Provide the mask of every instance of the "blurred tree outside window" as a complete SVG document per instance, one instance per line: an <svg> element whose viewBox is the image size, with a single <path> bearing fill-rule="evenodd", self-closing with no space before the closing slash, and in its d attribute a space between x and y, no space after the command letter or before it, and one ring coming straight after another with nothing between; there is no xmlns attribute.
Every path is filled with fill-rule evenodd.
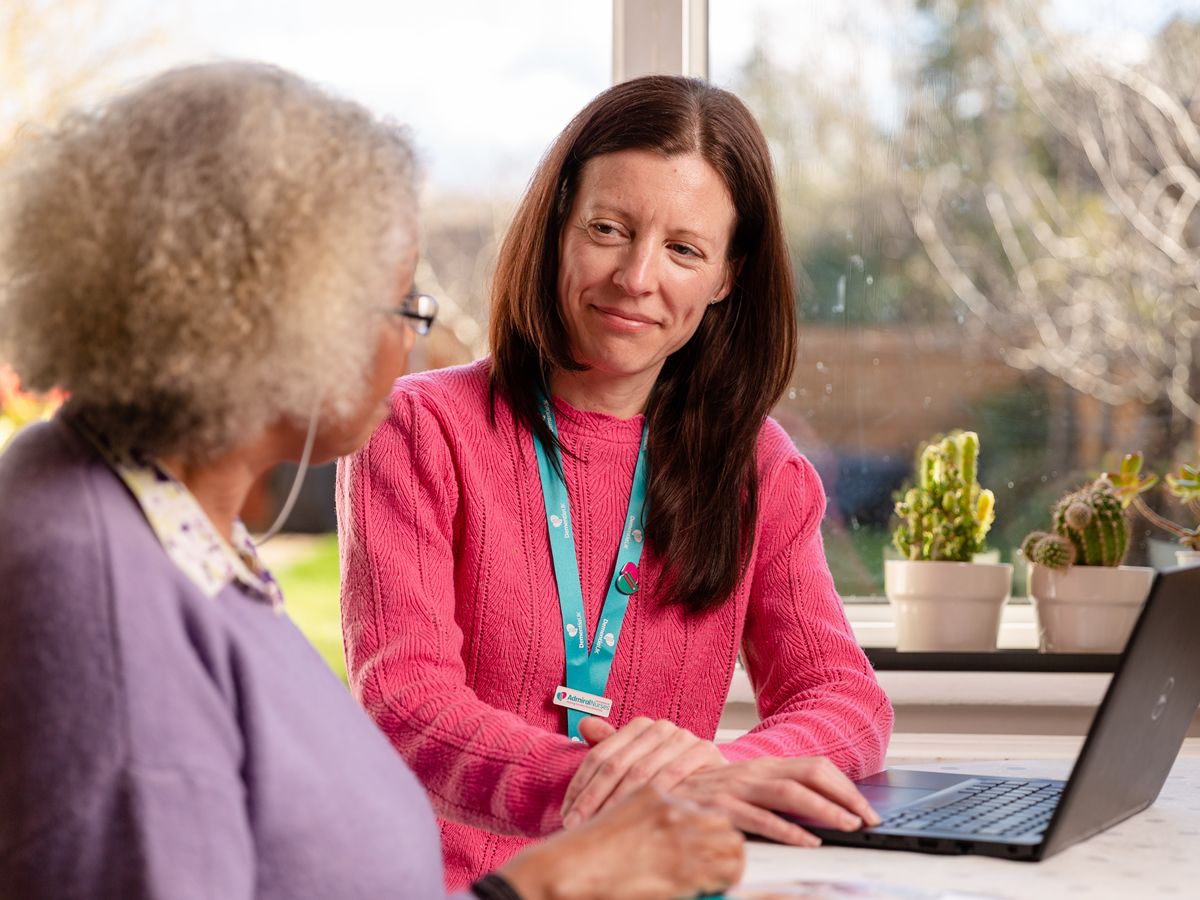
<svg viewBox="0 0 1200 900"><path fill-rule="evenodd" d="M777 166L790 245L801 288L797 301L802 336L796 381L775 414L819 468L831 502L823 536L842 595L880 595L893 492L903 484L921 440L956 427L976 429L982 438L981 481L997 493L998 518L988 543L1009 560L1022 535L1045 519L1052 498L1138 449L1158 472L1194 459L1200 427L1200 380L1196 360L1200 299L1200 6L1196 0L862 0L846 4L794 4L780 0L712 0L710 8L711 79L741 95L764 125ZM1140 521L1134 560L1160 553Z"/></svg>

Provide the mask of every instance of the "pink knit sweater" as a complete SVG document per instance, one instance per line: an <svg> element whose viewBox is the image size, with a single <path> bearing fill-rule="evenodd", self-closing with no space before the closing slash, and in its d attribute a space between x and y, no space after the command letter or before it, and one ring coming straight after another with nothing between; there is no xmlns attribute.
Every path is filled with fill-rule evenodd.
<svg viewBox="0 0 1200 900"><path fill-rule="evenodd" d="M586 749L565 737L565 712L550 701L565 672L562 628L532 437L515 427L508 406L498 405L495 427L489 420L486 362L407 377L394 388L391 415L364 449L338 466L338 500L342 555L342 613L347 663L353 692L422 780L440 816L448 887L457 888L504 862L530 840L560 827L559 804ZM686 615L679 607L659 603L660 561L648 548L641 567L641 589L631 600L607 685L615 727L637 716L668 719L706 739L714 737L740 648L756 693L761 725L721 750L730 761L760 756L826 755L852 777L880 769L892 724L892 709L852 635L826 564L819 530L825 499L816 473L774 421L767 420L758 443L761 508L753 555L746 578L726 604L704 615ZM576 541L590 640L613 572L643 421L583 412L555 400Z"/></svg>

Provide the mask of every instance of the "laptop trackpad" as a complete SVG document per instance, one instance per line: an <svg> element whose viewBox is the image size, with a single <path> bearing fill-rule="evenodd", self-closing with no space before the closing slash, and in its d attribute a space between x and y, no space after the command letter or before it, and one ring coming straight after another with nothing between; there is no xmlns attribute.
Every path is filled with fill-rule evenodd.
<svg viewBox="0 0 1200 900"><path fill-rule="evenodd" d="M876 811L885 817L891 812L963 782L974 780L973 776L954 773L926 772L915 770L889 769L856 782L856 786Z"/></svg>
<svg viewBox="0 0 1200 900"><path fill-rule="evenodd" d="M932 793L928 790L913 788L902 788L879 785L860 785L859 790L871 805L881 816L886 817L893 811L918 801Z"/></svg>
<svg viewBox="0 0 1200 900"><path fill-rule="evenodd" d="M975 780L975 776L953 773L947 773L900 769L888 769L855 782L856 786L876 811L885 818L893 811L941 792L958 784ZM790 820L806 826L821 827L814 821L789 815Z"/></svg>

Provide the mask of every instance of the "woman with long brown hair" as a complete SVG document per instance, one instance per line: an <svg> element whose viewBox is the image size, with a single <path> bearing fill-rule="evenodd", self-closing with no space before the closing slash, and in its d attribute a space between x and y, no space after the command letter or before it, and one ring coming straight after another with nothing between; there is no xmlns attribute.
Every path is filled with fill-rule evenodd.
<svg viewBox="0 0 1200 900"><path fill-rule="evenodd" d="M796 342L793 284L766 141L751 115L733 95L696 80L656 76L620 84L599 95L564 129L541 163L501 247L493 289L490 358L473 365L408 377L393 392L391 415L366 448L341 465L339 499L343 554L343 622L352 689L431 791L441 817L448 880L462 884L563 822L569 827L647 781L725 810L742 829L795 844L816 843L788 814L853 829L876 816L847 778L879 769L891 729L892 711L846 621L825 561L819 531L825 499L816 473L768 414L792 375ZM718 748L712 743L740 649L754 686L762 722L747 735Z"/></svg>

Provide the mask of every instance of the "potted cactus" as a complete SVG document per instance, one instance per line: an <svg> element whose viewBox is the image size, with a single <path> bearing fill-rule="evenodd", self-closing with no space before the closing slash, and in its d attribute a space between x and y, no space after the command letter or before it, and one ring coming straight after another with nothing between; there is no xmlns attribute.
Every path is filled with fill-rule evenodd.
<svg viewBox="0 0 1200 900"><path fill-rule="evenodd" d="M1002 609L1011 592L1012 566L1008 564L976 562L994 518L994 494L981 488L977 480L979 441L976 433L958 431L925 444L918 455L914 485L897 498L895 512L899 522L893 534L893 543L902 558L885 561L885 591L896 613L897 649L908 651L988 651L996 648Z"/></svg>
<svg viewBox="0 0 1200 900"><path fill-rule="evenodd" d="M1152 487L1157 479L1140 477L1140 455L1126 457L1119 475L1104 474L1093 482L1063 496L1053 508L1050 532L1034 531L1023 540L1021 551L1029 563L1028 593L1036 608L1041 650L1049 652L1121 652L1151 585L1154 569L1121 565L1129 543L1130 525L1126 511L1139 494Z"/></svg>

